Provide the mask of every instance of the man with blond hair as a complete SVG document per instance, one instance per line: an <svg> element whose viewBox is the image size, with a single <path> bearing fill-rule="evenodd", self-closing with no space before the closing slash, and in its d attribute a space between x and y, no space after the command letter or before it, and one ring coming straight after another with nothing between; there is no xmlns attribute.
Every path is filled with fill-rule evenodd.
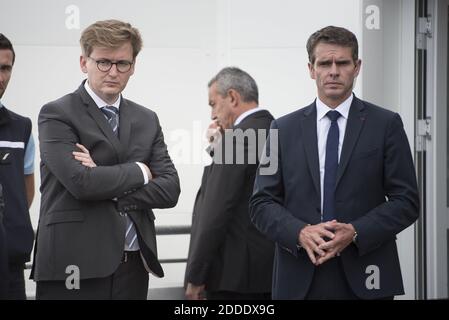
<svg viewBox="0 0 449 320"><path fill-rule="evenodd" d="M180 191L177 172L168 154L157 115L152 111L124 98L121 94L134 71L137 56L142 46L142 41L138 30L127 23L115 20L97 21L84 30L80 40L82 51L80 66L87 78L76 91L46 105L40 111L38 124L41 160L41 188L42 196L38 232L32 276L37 283L36 299L146 299L148 288L148 271L161 278L163 274L157 255L153 208L168 208L176 205Z"/></svg>

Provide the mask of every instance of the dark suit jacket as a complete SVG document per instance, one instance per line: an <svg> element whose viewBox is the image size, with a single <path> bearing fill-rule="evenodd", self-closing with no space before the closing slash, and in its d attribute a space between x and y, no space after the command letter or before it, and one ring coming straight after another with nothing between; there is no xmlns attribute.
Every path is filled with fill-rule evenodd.
<svg viewBox="0 0 449 320"><path fill-rule="evenodd" d="M175 206L180 192L178 175L168 154L157 116L154 112L122 97L120 105L119 138L115 136L103 114L85 90L84 83L76 91L44 106L40 112L38 122L41 160L41 208L32 277L36 280L65 280L68 275L65 272L67 266L74 265L79 267L81 279L107 277L117 269L123 254L125 235L125 218L123 213L128 213L138 229L141 251L150 270L158 276L163 276L163 271L158 261L156 243L153 208L166 208ZM88 149L98 167L88 168L73 158L72 152L76 149L75 143L81 143ZM136 161L146 163L155 177L144 187L144 177ZM112 201L116 196L119 201Z"/></svg>
<svg viewBox="0 0 449 320"><path fill-rule="evenodd" d="M6 299L8 290L8 277L9 279L8 270L8 255L6 243L6 235L3 222L4 210L4 205L3 188L0 182L0 299Z"/></svg>
<svg viewBox="0 0 449 320"><path fill-rule="evenodd" d="M339 163L335 193L337 218L340 222L352 223L358 233L357 245L351 244L341 254L342 265L349 284L355 294L361 298L368 299L403 294L403 286L396 244L396 235L417 219L419 201L414 167L408 141L399 115L354 97L349 114ZM296 246L300 230L307 224L320 224L320 181L316 121L316 104L312 104L272 122L271 130L278 129L278 154L279 170L273 175L257 175L250 206L252 220L258 228L276 242L276 257L274 270L273 297L277 299L303 299L306 295L312 280L315 268L304 250L298 250ZM369 290L365 281L372 273L370 266L378 266L381 288ZM268 149L276 153L276 147L268 145Z"/></svg>
<svg viewBox="0 0 449 320"><path fill-rule="evenodd" d="M192 220L192 227L190 245L185 280L196 285L205 284L208 291L219 291L223 290L244 293L262 293L271 291L272 271L274 244L254 228L250 220L248 202L252 192L258 161L251 164L245 156L245 161L240 164L220 164L216 161L205 168L201 186L196 198ZM242 129L245 133L247 129L265 129L264 139L268 133L270 123L273 118L268 111L259 111L246 118L233 129ZM243 144L245 155L252 152L251 156L255 156L257 144L249 144L246 139ZM238 143L235 139L231 145L235 148Z"/></svg>

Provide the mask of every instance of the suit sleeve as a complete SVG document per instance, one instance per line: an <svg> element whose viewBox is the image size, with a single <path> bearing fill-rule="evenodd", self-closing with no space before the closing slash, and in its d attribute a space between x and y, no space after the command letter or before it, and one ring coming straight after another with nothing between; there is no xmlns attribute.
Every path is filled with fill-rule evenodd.
<svg viewBox="0 0 449 320"><path fill-rule="evenodd" d="M270 135L266 143L265 149L262 155L262 159L258 169L255 181L253 194L250 200L250 217L257 229L279 245L283 249L296 257L298 253L297 247L299 231L308 224L298 219L283 206L284 200L284 186L282 174L282 150L280 149L279 134L276 119L271 123ZM264 170L268 167L273 167L271 170ZM273 172L272 169L277 169Z"/></svg>
<svg viewBox="0 0 449 320"><path fill-rule="evenodd" d="M379 247L385 242L393 239L400 232L410 225L418 218L419 212L419 198L414 166L409 144L399 115L395 114L392 118L388 127L384 147L384 187L386 196L388 200L367 213L360 218L352 222L353 225L358 234L357 241L357 246L361 256Z"/></svg>
<svg viewBox="0 0 449 320"><path fill-rule="evenodd" d="M76 148L75 144L80 141L69 119L58 105L48 104L43 107L39 115L38 124L39 133L40 151L42 162L56 178L76 199L85 200L102 200L111 199L131 189L141 187L144 182L141 170L136 163L127 163L110 166L100 166L93 168L89 168L84 166L78 161L74 159L72 153Z"/></svg>
<svg viewBox="0 0 449 320"><path fill-rule="evenodd" d="M159 208L170 208L176 206L180 193L180 185L178 175L173 163L168 153L166 144L165 144L162 130L157 117L156 120L157 133L152 145L152 150L150 159L145 164L149 167L153 177L146 185L140 188L125 192L118 200L118 209L126 211L128 207L134 210L139 210Z"/></svg>

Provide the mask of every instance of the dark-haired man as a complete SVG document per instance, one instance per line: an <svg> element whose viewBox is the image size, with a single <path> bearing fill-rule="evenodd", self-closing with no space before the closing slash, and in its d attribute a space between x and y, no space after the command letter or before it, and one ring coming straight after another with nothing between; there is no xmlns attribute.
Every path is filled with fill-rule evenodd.
<svg viewBox="0 0 449 320"><path fill-rule="evenodd" d="M279 138L276 145L266 145L272 158L276 154L280 169L273 175L257 174L251 205L252 220L258 228L276 242L276 255L273 280L273 298L280 299L389 299L404 292L395 236L417 219L419 204L417 185L410 147L399 115L357 98L352 92L354 82L360 71L361 61L358 57L358 44L355 35L344 28L329 26L312 34L307 43L310 77L316 81L318 97L313 103L306 107L273 121L270 129L276 131Z"/></svg>
<svg viewBox="0 0 449 320"><path fill-rule="evenodd" d="M29 261L33 243L34 236L29 214L29 210L34 196L34 142L31 132L32 128L31 119L19 115L6 108L0 101L0 182L3 187L3 194L5 205L4 209L3 222L7 252L8 268L8 286L6 299L26 300L24 273L25 262ZM4 35L0 33L0 99L2 98L10 80L15 60L15 54L12 44Z"/></svg>

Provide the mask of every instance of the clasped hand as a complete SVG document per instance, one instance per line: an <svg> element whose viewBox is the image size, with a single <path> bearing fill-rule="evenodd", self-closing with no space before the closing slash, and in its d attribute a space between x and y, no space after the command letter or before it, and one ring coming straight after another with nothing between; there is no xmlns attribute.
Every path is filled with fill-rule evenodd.
<svg viewBox="0 0 449 320"><path fill-rule="evenodd" d="M352 241L355 231L354 227L350 224L342 223L333 220L331 221L325 222L315 225L308 225L301 230L299 236L299 243L304 250L306 251L312 263L316 266L320 265L332 258L339 255Z"/></svg>

